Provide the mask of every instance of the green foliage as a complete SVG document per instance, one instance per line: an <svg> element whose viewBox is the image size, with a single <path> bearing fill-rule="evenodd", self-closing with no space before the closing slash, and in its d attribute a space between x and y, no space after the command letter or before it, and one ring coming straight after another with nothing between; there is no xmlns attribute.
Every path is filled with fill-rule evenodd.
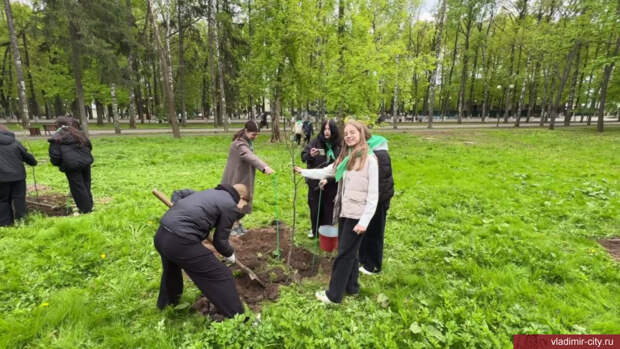
<svg viewBox="0 0 620 349"><path fill-rule="evenodd" d="M340 306L326 306L314 300L314 292L327 284L311 279L281 289L279 302L265 305L258 321L256 313L245 323L242 318L215 324L187 309L200 292L188 281L180 307L159 312L155 306L162 266L151 240L165 207L149 193L154 187L168 194L180 188L208 189L220 181L230 136L186 137L177 141L165 136L93 138L95 162L92 170L95 212L77 217L48 218L35 214L16 227L0 230L0 347L157 347L161 348L260 347L444 348L509 347L514 333L618 333L620 293L618 265L595 240L617 234L620 223L620 177L616 149L620 128L612 128L601 136L588 129L462 131L415 134L384 134L389 140L397 189L388 214L384 271L377 277L360 276L361 295L346 298ZM257 153L277 171L280 218L291 222L292 187L287 150L261 136L256 144ZM257 173L254 212L246 218L248 227L266 226L273 219L274 197L272 178ZM43 160L36 170L37 181L63 193L69 191L64 176ZM306 248L315 249L314 244L300 235L310 227L304 200L298 200L299 238ZM47 144L41 140L29 144L39 161L47 158ZM28 183L32 184L32 172L28 169Z"/></svg>

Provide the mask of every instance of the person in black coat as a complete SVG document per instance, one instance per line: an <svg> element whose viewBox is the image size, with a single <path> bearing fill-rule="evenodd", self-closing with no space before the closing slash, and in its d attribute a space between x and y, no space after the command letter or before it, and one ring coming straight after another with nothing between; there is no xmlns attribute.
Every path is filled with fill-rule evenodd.
<svg viewBox="0 0 620 349"><path fill-rule="evenodd" d="M69 183L70 191L80 213L87 213L92 211L93 207L93 199L91 189L91 165L94 160L91 153L92 149L92 145L88 138L79 130L79 125L75 119L68 117L59 117L56 122L58 129L56 133L49 139L49 154L51 163L65 173Z"/></svg>
<svg viewBox="0 0 620 349"><path fill-rule="evenodd" d="M359 254L359 260L361 265L359 269L363 274L372 275L380 272L382 268L384 237L387 213L389 208L391 199L394 194L394 183L392 173L391 159L388 150L387 141L372 149L378 161L379 187L379 195L377 207L375 213L368 226L360 247Z"/></svg>
<svg viewBox="0 0 620 349"><path fill-rule="evenodd" d="M25 200L26 194L26 171L23 162L25 162L32 166L36 166L37 162L33 155L27 152L21 143L15 139L15 135L7 129L4 125L0 125L0 226L8 226L13 224L14 220L22 218L26 213L26 204Z"/></svg>
<svg viewBox="0 0 620 349"><path fill-rule="evenodd" d="M301 154L302 161L306 163L308 169L321 168L325 167L334 162L340 152L341 142L337 125L334 120L325 120L322 124L318 136L309 142L305 147ZM310 215L312 228L308 236L310 239L316 237L318 233L318 226L332 224L332 216L334 205L334 200L337 193L337 184L333 178L330 178L320 194L319 180L305 179L308 186L308 205L310 209ZM319 213L319 196L321 196L320 209ZM317 216L319 220L317 225Z"/></svg>
<svg viewBox="0 0 620 349"><path fill-rule="evenodd" d="M230 318L245 311L237 292L231 271L215 257L215 251L222 255L227 262L234 263L236 258L234 252L228 241L233 223L242 217L242 209L247 203L247 190L244 184L229 185L220 183L216 188L197 192L191 190L175 191L172 197L173 205L160 220L160 225L154 238L154 244L161 257L163 269L160 289L157 305L159 309L178 304L183 291L183 279L181 269L185 271L200 290L217 309L219 314ZM209 236L211 228L215 228L213 235L213 251L201 243Z"/></svg>

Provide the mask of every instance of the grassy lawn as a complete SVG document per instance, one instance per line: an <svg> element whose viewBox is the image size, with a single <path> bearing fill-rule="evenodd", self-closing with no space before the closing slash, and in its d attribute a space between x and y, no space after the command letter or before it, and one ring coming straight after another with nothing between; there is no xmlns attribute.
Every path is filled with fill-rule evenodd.
<svg viewBox="0 0 620 349"><path fill-rule="evenodd" d="M397 190L388 213L384 272L378 277L360 276L361 296L346 299L340 306L326 307L314 299L314 292L326 284L315 279L281 289L280 301L264 306L259 325L237 319L216 324L186 309L156 310L161 264L151 241L165 208L149 192L155 187L169 194L175 189L212 187L219 183L225 163L231 136L188 137L176 141L169 136L94 138L93 192L95 197L95 213L77 217L50 218L34 215L18 227L0 229L0 348L27 347L180 348L223 347L389 347L437 348L512 347L513 333L620 333L620 267L595 240L620 234L620 127L608 127L604 134L583 128L549 130L534 129L429 131L410 134L388 134ZM268 135L262 135L256 146L257 153L277 171L277 180L257 173L254 213L245 220L250 228L268 224L274 217L275 195L282 220L292 222L292 181L285 147L268 143ZM68 193L65 177L46 161L36 168L37 182ZM299 225L296 240L310 248L308 215L305 203L306 188L302 181L297 208ZM47 159L46 141L26 142L38 159ZM187 281L182 303L191 303L200 292ZM33 183L32 169L28 169L28 184Z"/></svg>

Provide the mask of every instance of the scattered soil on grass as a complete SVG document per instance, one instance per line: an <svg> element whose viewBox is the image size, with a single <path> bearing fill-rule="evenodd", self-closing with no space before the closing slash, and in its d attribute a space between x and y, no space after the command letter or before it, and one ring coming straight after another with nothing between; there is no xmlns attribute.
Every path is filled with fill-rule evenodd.
<svg viewBox="0 0 620 349"><path fill-rule="evenodd" d="M290 232L289 228L280 224L279 229L280 239L280 262L276 258L276 226L248 230L242 237L231 236L230 242L235 250L235 255L241 262L254 271L265 284L265 289L256 281L250 279L248 275L236 266L231 267L239 295L243 302L254 311L259 311L264 301L276 301L279 296L279 286L290 284L303 278L329 275L333 259L315 255L311 252L299 247L294 246L291 256L290 267L287 266L287 259L290 248ZM208 315L217 320L216 309L205 297L201 295L191 308L205 315Z"/></svg>
<svg viewBox="0 0 620 349"><path fill-rule="evenodd" d="M620 237L616 237L618 238L602 239L598 241L602 246L606 248L610 255L618 262L620 262Z"/></svg>

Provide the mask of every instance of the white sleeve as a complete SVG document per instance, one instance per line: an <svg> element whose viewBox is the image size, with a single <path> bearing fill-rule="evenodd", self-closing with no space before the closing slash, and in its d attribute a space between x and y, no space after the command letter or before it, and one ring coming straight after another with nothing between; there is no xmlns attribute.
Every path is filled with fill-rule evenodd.
<svg viewBox="0 0 620 349"><path fill-rule="evenodd" d="M335 176L335 170L332 163L330 165L323 168L315 169L302 169L300 174L304 177L311 179L319 180Z"/></svg>
<svg viewBox="0 0 620 349"><path fill-rule="evenodd" d="M366 201L366 205L363 213L358 223L360 225L366 228L370 222L373 217L375 213L378 201L378 164L375 155L371 155L367 157L369 162L368 167L368 175L369 179L368 184L368 193Z"/></svg>

